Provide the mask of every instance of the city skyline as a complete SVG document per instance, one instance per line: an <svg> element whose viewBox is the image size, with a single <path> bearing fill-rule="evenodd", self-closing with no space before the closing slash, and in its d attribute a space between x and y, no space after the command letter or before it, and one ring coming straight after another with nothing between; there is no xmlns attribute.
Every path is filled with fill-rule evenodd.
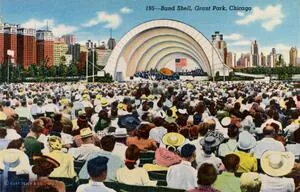
<svg viewBox="0 0 300 192"><path fill-rule="evenodd" d="M12 1L0 0L0 14L3 18L4 22L20 24L24 27L33 27L37 29L45 29L47 24L53 32L55 36L61 36L67 34L74 34L80 43L83 44L89 39L99 42L108 40L111 27L113 30L113 36L118 40L131 29L141 23L151 20L161 18L176 19L194 27L210 39L214 31L219 31L224 34L224 39L227 43L228 51L237 53L238 57L242 53L248 53L250 49L252 41L257 40L260 53L268 54L274 46L278 52L283 54L285 61L289 61L289 51L291 47L300 47L299 13L295 7L300 7L300 3L291 0L285 1L284 5L281 1L252 1L246 3L242 1L228 1L224 2L210 1L139 1L139 3L133 0L124 2L111 1L105 0L100 2L92 0L86 1L76 1L72 3L68 0L62 2L53 0L42 2L35 0L29 2L25 2L18 0ZM150 5L157 6L186 5L197 6L195 5L203 6L224 5L230 5L252 7L252 12L232 11L217 12L211 11L207 12L185 11L146 11L146 6ZM17 12L22 12L22 14L14 14Z"/></svg>

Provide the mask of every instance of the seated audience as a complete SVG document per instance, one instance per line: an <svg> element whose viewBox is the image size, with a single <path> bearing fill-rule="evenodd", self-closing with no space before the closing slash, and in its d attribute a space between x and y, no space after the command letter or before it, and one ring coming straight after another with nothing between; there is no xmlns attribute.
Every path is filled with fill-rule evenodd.
<svg viewBox="0 0 300 192"><path fill-rule="evenodd" d="M107 172L108 168L107 163L109 160L108 158L99 156L92 159L88 160L87 165L87 170L90 177L89 183L87 184L83 184L79 186L78 187L76 191L77 192L92 192L96 191L107 192L115 192L115 190L111 189L106 187L103 183L106 179L107 175Z"/></svg>
<svg viewBox="0 0 300 192"><path fill-rule="evenodd" d="M295 190L295 186L294 179L292 178L287 178L283 176L287 175L293 169L295 162L295 158L293 154L289 152L271 151L267 151L262 155L261 160L261 167L265 174L260 174L261 180L262 181L261 192L270 192L268 191L277 192L294 192Z"/></svg>
<svg viewBox="0 0 300 192"><path fill-rule="evenodd" d="M259 174L254 172L250 172L246 173L243 173L240 178L240 187L242 192L259 192L261 188L262 182Z"/></svg>
<svg viewBox="0 0 300 192"><path fill-rule="evenodd" d="M158 181L152 181L150 180L147 172L144 168L138 167L136 166L136 162L138 161L140 153L140 149L135 145L129 145L127 149L125 154L126 158L125 163L125 167L121 168L116 171L117 181L123 183L131 185L138 185L155 186L157 182Z"/></svg>
<svg viewBox="0 0 300 192"><path fill-rule="evenodd" d="M80 130L80 136L83 142L83 143L80 147L74 148L70 148L68 152L70 154L74 157L75 161L76 160L86 161L88 159L89 155L96 153L100 151L100 149L99 147L94 145L94 140L93 133L90 128L85 128Z"/></svg>
<svg viewBox="0 0 300 192"><path fill-rule="evenodd" d="M257 160L250 152L250 151L256 144L256 140L253 135L246 131L242 131L239 135L237 151L232 154L239 156L240 160L239 167L237 171L239 173L252 172L256 172L258 168L257 165Z"/></svg>
<svg viewBox="0 0 300 192"><path fill-rule="evenodd" d="M136 131L135 135L137 136L132 137L128 137L126 142L128 146L129 145L133 144L135 145L141 150L156 150L157 148L157 144L155 140L151 139L149 139L149 133L150 129L151 129L149 124L141 124Z"/></svg>
<svg viewBox="0 0 300 192"><path fill-rule="evenodd" d="M79 176L79 178L84 179L88 179L89 175L88 174L87 165L89 160L99 156L108 158L109 161L108 161L107 165L108 169L107 174L106 181L115 181L117 180L116 175L116 171L120 168L124 167L124 163L119 156L116 155L112 152L115 146L115 140L114 136L108 135L107 135L103 137L102 136L101 143L102 150L101 150L90 155L84 165L80 171ZM122 152L125 153L125 151Z"/></svg>
<svg viewBox="0 0 300 192"><path fill-rule="evenodd" d="M188 190L188 192L220 192L220 191L212 187L212 184L216 181L217 177L217 171L213 165L208 163L203 163L198 170L198 174L197 176L198 180L197 181L198 187L197 187L194 189Z"/></svg>
<svg viewBox="0 0 300 192"><path fill-rule="evenodd" d="M74 178L76 175L74 168L74 161L73 156L62 151L62 143L61 138L60 138L56 136L50 136L48 139L48 143L50 151L51 152L46 155L54 159L58 162L59 162L60 166L53 171L50 175L50 177L57 177Z"/></svg>
<svg viewBox="0 0 300 192"><path fill-rule="evenodd" d="M239 166L239 162L240 160L238 156L234 154L229 154L227 155L226 155L223 162L225 167L225 171L224 171L219 175L217 176L217 180L214 182L213 187L223 192L241 192L240 185L240 179L238 178L234 175L237 170Z"/></svg>
<svg viewBox="0 0 300 192"><path fill-rule="evenodd" d="M174 165L170 166L167 173L167 181L168 187L187 190L195 188L197 185L197 180L196 182L197 177L197 173L196 168L192 167L192 163L196 158L196 152L195 154L196 149L194 145L190 144L185 144L181 149L181 155L182 159L181 163Z"/></svg>
<svg viewBox="0 0 300 192"><path fill-rule="evenodd" d="M46 156L35 156L33 157L34 165L32 168L33 173L37 175L37 179L33 181L32 181L25 186L24 187L24 191L29 192L35 192L38 188L42 186L49 185L57 189L58 192L65 192L65 185L63 182L51 179L48 178L48 177L54 169L59 167L60 165L58 162L50 157Z"/></svg>

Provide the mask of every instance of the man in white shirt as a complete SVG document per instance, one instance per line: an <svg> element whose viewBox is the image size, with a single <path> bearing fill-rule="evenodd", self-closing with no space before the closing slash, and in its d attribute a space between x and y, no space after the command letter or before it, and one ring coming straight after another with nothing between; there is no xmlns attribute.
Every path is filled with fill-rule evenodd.
<svg viewBox="0 0 300 192"><path fill-rule="evenodd" d="M236 151L237 149L237 136L239 133L239 129L237 127L233 126L229 128L228 127L228 132L229 140L225 143L220 144L218 151L218 155L222 157L224 157L228 154Z"/></svg>
<svg viewBox="0 0 300 192"><path fill-rule="evenodd" d="M103 184L107 176L107 163L109 159L107 157L97 156L97 157L92 159L88 161L87 165L87 169L90 176L90 180L88 184L83 184L78 187L76 191L77 192L93 192L97 191L106 192L115 192L115 190L108 188Z"/></svg>
<svg viewBox="0 0 300 192"><path fill-rule="evenodd" d="M195 154L196 147L194 145L190 144L186 144L182 147L181 152L182 160L179 164L169 167L167 174L167 183L169 188L173 188L180 189L188 190L196 188L198 186L197 181L197 173L196 169L191 166L191 162L195 161L196 156L196 152Z"/></svg>
<svg viewBox="0 0 300 192"><path fill-rule="evenodd" d="M264 137L262 140L258 141L256 146L253 149L254 156L259 159L260 159L264 152L269 151L267 150L275 151L279 151L284 152L285 150L285 149L284 145L280 142L274 139L275 131L275 130L272 126L268 125L263 130Z"/></svg>
<svg viewBox="0 0 300 192"><path fill-rule="evenodd" d="M58 112L57 106L53 103L52 99L48 99L48 104L44 106L44 111L49 113L53 113Z"/></svg>
<svg viewBox="0 0 300 192"><path fill-rule="evenodd" d="M267 174L260 174L261 180L262 181L261 192L294 192L295 190L295 186L294 179L285 177L284 176L290 173L294 166L295 160L295 158L293 154L289 152L283 152L269 151L265 153L264 153L262 157L261 158L261 164L263 171Z"/></svg>
<svg viewBox="0 0 300 192"><path fill-rule="evenodd" d="M93 132L89 129L91 128L85 128L80 131L80 135L83 142L83 143L80 147L76 148L73 148L69 149L68 153L72 154L75 160L79 160L86 161L91 154L96 153L101 151L102 150L98 147L94 145L94 143Z"/></svg>
<svg viewBox="0 0 300 192"><path fill-rule="evenodd" d="M7 135L5 137L6 140L14 140L19 139L22 137L17 133L16 129L15 131L16 122L12 117L8 117L5 122L5 123L7 130Z"/></svg>

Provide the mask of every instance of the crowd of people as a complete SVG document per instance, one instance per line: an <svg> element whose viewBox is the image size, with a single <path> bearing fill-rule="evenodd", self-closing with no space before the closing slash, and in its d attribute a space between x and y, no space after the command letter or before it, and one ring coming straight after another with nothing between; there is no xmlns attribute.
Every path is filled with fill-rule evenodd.
<svg viewBox="0 0 300 192"><path fill-rule="evenodd" d="M158 181L150 178L149 172L165 172L166 187L192 192L289 192L300 191L300 128L300 92L291 84L280 82L227 82L223 83L178 81L146 81L103 84L63 83L8 84L0 85L0 147L1 191L8 191L8 181L11 173L18 175L27 174L29 179L22 187L23 191L37 192L55 191L66 192L65 183L54 178L66 178L89 181L77 187L76 192L115 191L105 186L105 182L117 182L129 185L158 186ZM153 153L153 161L142 164L141 154ZM81 170L76 170L75 162L82 162Z"/></svg>
<svg viewBox="0 0 300 192"><path fill-rule="evenodd" d="M151 69L153 70L138 72L133 75L136 77L137 77L145 79L155 80L158 81L163 80L167 80L174 81L180 79L180 76L194 76L192 77L199 76L207 76L208 74L201 69L190 70L186 70L175 72L174 71L172 75L166 75L162 73L159 70L155 69Z"/></svg>

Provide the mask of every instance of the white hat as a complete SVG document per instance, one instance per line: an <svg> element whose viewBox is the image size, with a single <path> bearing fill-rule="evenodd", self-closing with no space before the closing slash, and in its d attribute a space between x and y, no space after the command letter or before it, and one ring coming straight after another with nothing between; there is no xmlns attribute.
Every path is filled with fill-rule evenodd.
<svg viewBox="0 0 300 192"><path fill-rule="evenodd" d="M102 106L101 105L97 105L95 108L95 112L98 113L102 110Z"/></svg>
<svg viewBox="0 0 300 192"><path fill-rule="evenodd" d="M127 129L125 128L117 128L113 134L114 137L117 138L124 138L128 136L127 131Z"/></svg>
<svg viewBox="0 0 300 192"><path fill-rule="evenodd" d="M230 125L231 121L231 118L229 117L224 117L221 121L221 123L223 127L228 127L226 126Z"/></svg>
<svg viewBox="0 0 300 192"><path fill-rule="evenodd" d="M81 100L81 95L79 94L78 93L75 97L76 102L77 101Z"/></svg>
<svg viewBox="0 0 300 192"><path fill-rule="evenodd" d="M256 140L254 136L252 135L247 131L242 131L239 135L238 144L238 148L242 149L243 150L248 150L254 148L256 144Z"/></svg>
<svg viewBox="0 0 300 192"><path fill-rule="evenodd" d="M269 151L266 151L262 156L260 161L261 165L262 168L265 173L271 176L283 176L287 174L293 169L295 161L295 155L290 152Z"/></svg>
<svg viewBox="0 0 300 192"><path fill-rule="evenodd" d="M185 109L178 109L178 112L181 114L187 114L187 110Z"/></svg>

